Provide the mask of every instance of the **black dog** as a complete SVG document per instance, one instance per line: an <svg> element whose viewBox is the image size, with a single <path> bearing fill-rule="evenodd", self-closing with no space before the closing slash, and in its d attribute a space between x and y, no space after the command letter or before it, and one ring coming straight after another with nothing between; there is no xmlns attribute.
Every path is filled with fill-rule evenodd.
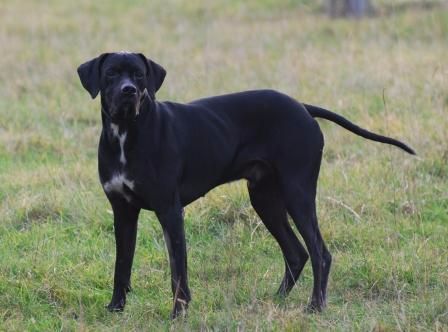
<svg viewBox="0 0 448 332"><path fill-rule="evenodd" d="M286 95L270 90L249 91L201 99L187 104L155 101L155 93L160 87L166 74L162 67L141 54L121 52L104 54L81 65L78 71L82 84L94 99L101 92L102 130L98 151L100 180L113 209L116 243L116 259L113 297L107 309L120 312L125 307L126 293L130 288L130 276L136 241L137 221L140 209L154 210L162 226L169 255L172 278L171 285L174 299L173 318L185 310L191 298L188 286L186 246L184 233L183 208L217 186L237 179L247 179L250 200L256 212L280 246L285 259L285 273L277 294L286 296L293 288L310 254L314 278L314 286L309 307L313 312L322 310L326 302L326 290L331 261L331 256L324 243L318 227L315 204L316 188L324 143L324 139L315 117L328 119L364 138L397 146L414 155L412 149L400 141L373 133L358 127L339 115L315 106L300 103ZM288 223L287 214L291 216L305 242L308 253L299 241Z"/></svg>

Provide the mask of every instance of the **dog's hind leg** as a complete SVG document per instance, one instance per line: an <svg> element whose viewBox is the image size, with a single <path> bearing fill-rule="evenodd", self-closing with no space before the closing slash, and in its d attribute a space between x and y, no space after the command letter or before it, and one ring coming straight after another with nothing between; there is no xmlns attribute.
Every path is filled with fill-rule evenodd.
<svg viewBox="0 0 448 332"><path fill-rule="evenodd" d="M326 306L326 289L331 263L331 256L323 240L319 229L316 215L314 202L312 202L305 200L301 201L299 199L295 205L289 205L288 210L305 242L311 258L314 279L314 283L312 297L308 309L311 311L320 311Z"/></svg>
<svg viewBox="0 0 448 332"><path fill-rule="evenodd" d="M277 294L281 296L286 296L294 286L308 258L308 254L295 235L288 222L287 217L286 207L277 182L273 175L268 175L257 181L248 182L248 188L251 202L253 207L269 231L274 237L278 243L283 253L285 264L285 274L278 290Z"/></svg>
<svg viewBox="0 0 448 332"><path fill-rule="evenodd" d="M314 279L314 283L312 297L308 309L310 311L320 311L326 306L326 292L327 284L331 263L331 256L322 238L318 225L315 202L317 181L320 166L321 154L312 162L306 163L306 166L296 171L296 176L288 176L282 184L286 199L287 210L297 227L305 242L311 259Z"/></svg>

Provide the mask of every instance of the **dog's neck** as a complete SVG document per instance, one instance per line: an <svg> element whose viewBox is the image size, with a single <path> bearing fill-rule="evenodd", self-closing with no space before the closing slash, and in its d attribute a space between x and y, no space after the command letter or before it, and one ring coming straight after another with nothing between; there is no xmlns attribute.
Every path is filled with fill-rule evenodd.
<svg viewBox="0 0 448 332"><path fill-rule="evenodd" d="M137 112L135 118L126 120L113 120L102 98L101 105L101 112L103 132L105 133L108 140L110 144L116 143L117 137L124 134L124 133L135 132L137 128L137 122L142 122L150 112L154 109L155 105L155 99L145 98L141 103Z"/></svg>
<svg viewBox="0 0 448 332"><path fill-rule="evenodd" d="M107 134L108 140L112 143L118 136L128 132L134 128L137 120L137 117L134 119L126 121L117 121L112 119L107 111L102 107L102 120L103 132Z"/></svg>
<svg viewBox="0 0 448 332"><path fill-rule="evenodd" d="M104 142L109 146L111 150L116 150L119 154L119 160L122 166L126 165L128 161L126 152L130 150L135 143L135 135L137 128L137 122L140 116L139 114L135 119L124 121L114 121L109 114L107 110L102 107L102 113L101 111L102 121Z"/></svg>

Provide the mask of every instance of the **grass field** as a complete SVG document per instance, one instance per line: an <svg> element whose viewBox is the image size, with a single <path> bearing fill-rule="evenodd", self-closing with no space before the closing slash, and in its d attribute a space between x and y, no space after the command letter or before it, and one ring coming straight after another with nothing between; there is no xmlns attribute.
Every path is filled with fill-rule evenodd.
<svg viewBox="0 0 448 332"><path fill-rule="evenodd" d="M448 9L446 5L421 6L403 2L376 1L379 15L363 20L329 20L312 0L212 1L187 0L155 1L0 1L0 43L3 47L0 69L0 331L101 330L271 330L448 331ZM101 124L98 100L92 101L77 79L77 65L103 52L122 49L140 51L163 65L169 73L157 98L184 102L207 95L257 88L274 88L307 102L331 108L366 128L407 141L419 154L414 158L394 148L361 139L330 123L320 122L327 141L317 197L320 228L334 258L329 284L329 303L325 313L312 315L303 312L312 288L312 275L309 263L292 293L284 302L273 297L283 273L283 261L279 248L250 207L244 182L220 187L186 209L190 286L193 298L187 320L169 321L171 295L167 257L160 227L153 213L142 212L132 281L134 289L123 314L109 314L104 308L111 296L114 247L112 215L98 179L96 153Z"/></svg>

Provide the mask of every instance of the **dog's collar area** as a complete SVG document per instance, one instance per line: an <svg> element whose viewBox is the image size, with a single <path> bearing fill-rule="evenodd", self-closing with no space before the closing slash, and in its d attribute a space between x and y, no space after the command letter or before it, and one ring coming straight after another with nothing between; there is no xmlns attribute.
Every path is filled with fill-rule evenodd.
<svg viewBox="0 0 448 332"><path fill-rule="evenodd" d="M144 97L149 97L147 98L150 99L149 95L147 92L145 95L141 100L141 104L140 106L136 111L136 113L134 117L131 121L135 122L139 116L142 112L141 112L143 104L146 98ZM101 111L110 123L114 123L117 121L115 120L114 122L114 120L110 114L103 108L105 107L101 107Z"/></svg>
<svg viewBox="0 0 448 332"><path fill-rule="evenodd" d="M137 119L141 113L139 108L139 110L136 113L135 117L130 120L124 121L120 121L114 120L110 114L102 107L101 106L101 111L107 121L105 122L103 122L103 127L111 129L111 125L121 126L120 125L125 127L128 125L126 124L134 123L138 120Z"/></svg>

